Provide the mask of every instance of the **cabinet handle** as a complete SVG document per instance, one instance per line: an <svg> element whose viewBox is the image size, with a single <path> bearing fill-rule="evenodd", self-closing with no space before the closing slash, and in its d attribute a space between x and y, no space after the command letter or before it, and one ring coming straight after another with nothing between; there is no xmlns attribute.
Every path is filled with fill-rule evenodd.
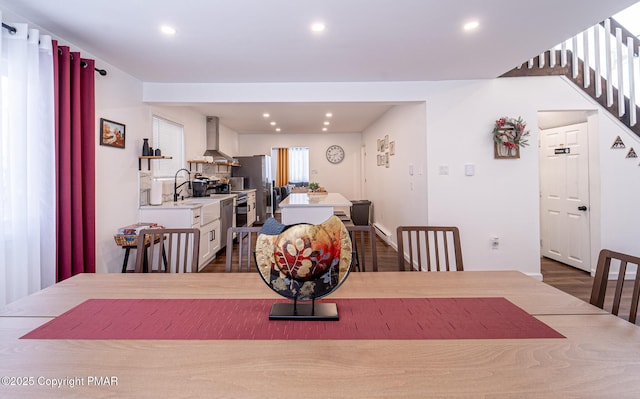
<svg viewBox="0 0 640 399"><path fill-rule="evenodd" d="M215 239L215 230L211 230L213 231L210 231L210 241L214 241Z"/></svg>

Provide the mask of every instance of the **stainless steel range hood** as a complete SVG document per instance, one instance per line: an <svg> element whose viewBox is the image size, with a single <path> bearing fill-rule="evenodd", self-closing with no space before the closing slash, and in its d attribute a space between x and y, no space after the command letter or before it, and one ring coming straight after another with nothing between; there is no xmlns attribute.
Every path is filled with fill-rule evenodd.
<svg viewBox="0 0 640 399"><path fill-rule="evenodd" d="M203 155L213 157L213 161L218 163L222 162L226 162L233 163L234 159L220 151L219 150L219 117L215 116L207 116L206 127L206 150Z"/></svg>

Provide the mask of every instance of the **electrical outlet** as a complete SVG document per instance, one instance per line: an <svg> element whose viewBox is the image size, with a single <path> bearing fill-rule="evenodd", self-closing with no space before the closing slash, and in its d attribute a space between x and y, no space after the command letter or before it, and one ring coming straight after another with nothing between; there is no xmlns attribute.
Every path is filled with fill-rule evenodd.
<svg viewBox="0 0 640 399"><path fill-rule="evenodd" d="M492 236L491 243L492 249L496 250L499 249L499 237L495 236L493 238Z"/></svg>

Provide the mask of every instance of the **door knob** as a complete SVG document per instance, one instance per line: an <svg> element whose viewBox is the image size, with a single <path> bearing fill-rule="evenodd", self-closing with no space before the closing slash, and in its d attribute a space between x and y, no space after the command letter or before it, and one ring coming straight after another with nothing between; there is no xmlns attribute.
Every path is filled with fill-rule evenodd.
<svg viewBox="0 0 640 399"><path fill-rule="evenodd" d="M577 209L580 211L587 211L587 207L583 205L584 206L579 206Z"/></svg>

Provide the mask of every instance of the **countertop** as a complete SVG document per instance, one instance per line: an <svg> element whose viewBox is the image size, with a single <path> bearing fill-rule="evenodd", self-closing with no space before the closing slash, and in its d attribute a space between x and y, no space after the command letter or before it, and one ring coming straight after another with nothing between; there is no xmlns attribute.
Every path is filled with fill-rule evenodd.
<svg viewBox="0 0 640 399"><path fill-rule="evenodd" d="M313 193L290 193L285 199L281 201L279 205L281 208L294 207L347 207L352 205L352 203L342 195L338 193L315 194Z"/></svg>
<svg viewBox="0 0 640 399"><path fill-rule="evenodd" d="M180 200L176 202L170 201L164 202L160 205L149 205L141 206L140 209L193 209L201 207L205 204L215 203L230 198L234 198L238 196L232 193L230 194L212 194L207 197L189 197L183 200Z"/></svg>

